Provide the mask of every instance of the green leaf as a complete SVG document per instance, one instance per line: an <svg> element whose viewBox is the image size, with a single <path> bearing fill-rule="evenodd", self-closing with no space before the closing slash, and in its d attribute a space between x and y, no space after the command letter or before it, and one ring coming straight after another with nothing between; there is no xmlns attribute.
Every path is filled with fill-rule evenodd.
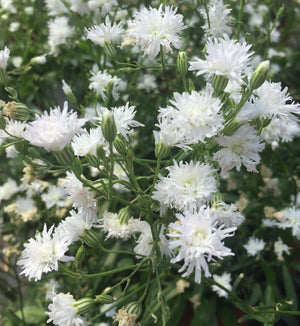
<svg viewBox="0 0 300 326"><path fill-rule="evenodd" d="M293 304L292 302L291 310L297 310L298 305L298 301L297 296L293 282L291 276L287 267L283 262L282 267L282 273L284 284L285 291L287 298L292 300Z"/></svg>

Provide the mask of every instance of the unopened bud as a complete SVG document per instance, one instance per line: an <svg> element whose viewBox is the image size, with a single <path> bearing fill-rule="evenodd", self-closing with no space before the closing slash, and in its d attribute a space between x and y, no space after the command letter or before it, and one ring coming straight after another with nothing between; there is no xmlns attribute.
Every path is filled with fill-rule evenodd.
<svg viewBox="0 0 300 326"><path fill-rule="evenodd" d="M117 152L122 155L125 155L127 152L128 143L124 137L120 134L119 134L115 137L114 142L114 146Z"/></svg>
<svg viewBox="0 0 300 326"><path fill-rule="evenodd" d="M78 102L73 92L72 91L71 87L63 80L62 81L62 88L68 100L71 104L77 105Z"/></svg>
<svg viewBox="0 0 300 326"><path fill-rule="evenodd" d="M92 167L99 168L100 164L100 160L95 156L91 154L88 154L86 157L87 162L88 162Z"/></svg>
<svg viewBox="0 0 300 326"><path fill-rule="evenodd" d="M117 130L114 118L113 112L109 111L105 111L102 117L102 120L101 127L104 138L110 143L112 143L114 140L116 136L117 132Z"/></svg>
<svg viewBox="0 0 300 326"><path fill-rule="evenodd" d="M88 312L92 309L94 304L95 304L95 299L90 298L86 297L78 300L74 303L74 306L77 310L77 314L80 315L84 314Z"/></svg>
<svg viewBox="0 0 300 326"><path fill-rule="evenodd" d="M6 127L6 123L5 119L2 115L1 113L0 116L0 129L3 129L3 131Z"/></svg>
<svg viewBox="0 0 300 326"><path fill-rule="evenodd" d="M192 80L190 78L189 81L189 90L190 92L195 90L195 86Z"/></svg>
<svg viewBox="0 0 300 326"><path fill-rule="evenodd" d="M25 121L31 118L30 110L25 104L13 101L5 104L2 111L4 115L13 120L23 120Z"/></svg>
<svg viewBox="0 0 300 326"><path fill-rule="evenodd" d="M63 150L54 152L54 155L56 159L60 164L68 166L72 165L74 159L74 155L71 148L67 147L66 146Z"/></svg>
<svg viewBox="0 0 300 326"><path fill-rule="evenodd" d="M142 306L139 302L135 301L135 302L128 303L125 307L125 309L129 314L136 315L138 319L141 315L142 313Z"/></svg>
<svg viewBox="0 0 300 326"><path fill-rule="evenodd" d="M170 154L171 148L164 145L163 143L159 142L155 145L155 154L156 158L160 159L164 159L165 158Z"/></svg>
<svg viewBox="0 0 300 326"><path fill-rule="evenodd" d="M112 58L114 58L116 56L116 52L115 48L111 42L110 43L106 43L104 47L104 51L107 57Z"/></svg>
<svg viewBox="0 0 300 326"><path fill-rule="evenodd" d="M8 84L9 76L8 78L8 74L5 69L0 68L0 84L6 85Z"/></svg>
<svg viewBox="0 0 300 326"><path fill-rule="evenodd" d="M186 53L182 51L181 50L178 54L177 59L177 69L178 71L181 75L183 77L187 74L188 70L188 62Z"/></svg>
<svg viewBox="0 0 300 326"><path fill-rule="evenodd" d="M215 91L218 93L222 92L226 87L229 81L227 77L222 75L214 75L212 82L212 85Z"/></svg>
<svg viewBox="0 0 300 326"><path fill-rule="evenodd" d="M110 304L114 302L114 300L112 296L107 294L99 294L101 295L97 295L95 300L96 300L97 303L106 304Z"/></svg>
<svg viewBox="0 0 300 326"><path fill-rule="evenodd" d="M91 229L87 230L87 228L84 233L80 238L85 244L92 248L95 247L97 247L101 241L101 239L98 233L95 231Z"/></svg>
<svg viewBox="0 0 300 326"><path fill-rule="evenodd" d="M78 249L75 256L75 263L76 269L79 269L80 268L83 261L85 257L85 249L84 245L81 245Z"/></svg>
<svg viewBox="0 0 300 326"><path fill-rule="evenodd" d="M120 222L120 224L128 224L128 220L130 219L131 215L129 211L129 207L127 206L128 207L123 207L118 213L118 219Z"/></svg>
<svg viewBox="0 0 300 326"><path fill-rule="evenodd" d="M261 86L265 81L266 79L266 77L270 67L270 61L268 60L261 62L256 68L253 73L250 80L250 86L251 90L254 90Z"/></svg>

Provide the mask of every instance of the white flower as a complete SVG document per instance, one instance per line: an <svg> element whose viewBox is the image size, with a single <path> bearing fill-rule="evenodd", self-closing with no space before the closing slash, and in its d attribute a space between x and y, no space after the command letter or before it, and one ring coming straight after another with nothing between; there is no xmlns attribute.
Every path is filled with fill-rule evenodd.
<svg viewBox="0 0 300 326"><path fill-rule="evenodd" d="M52 299L52 303L48 305L49 311L45 313L49 316L47 323L51 322L55 325L60 326L86 326L91 324L84 319L84 318L78 315L78 310L75 306L76 302L73 297L70 293L64 294L63 292L58 294L54 294Z"/></svg>
<svg viewBox="0 0 300 326"><path fill-rule="evenodd" d="M31 61L33 63L41 64L45 64L47 61L46 56L48 55L46 54L38 56L32 58Z"/></svg>
<svg viewBox="0 0 300 326"><path fill-rule="evenodd" d="M114 170L113 172L116 177L121 180L125 180L125 181L129 182L129 179L126 173L122 167L121 165L116 162L115 162L114 166ZM123 192L127 192L130 190L124 186L126 185L124 185L120 183L114 183L112 187L118 191Z"/></svg>
<svg viewBox="0 0 300 326"><path fill-rule="evenodd" d="M78 156L85 156L89 154L96 156L97 147L99 146L108 147L108 145L105 140L102 133L101 127L97 127L99 128L95 128L91 129L88 133L87 131L81 134L77 135L74 136L72 140L71 145L74 151L74 154Z"/></svg>
<svg viewBox="0 0 300 326"><path fill-rule="evenodd" d="M220 284L228 290L231 291L232 287L230 283L231 281L231 274L229 273L224 272L222 275L213 275L213 279L218 283ZM228 296L227 292L222 289L216 285L212 285L212 290L218 294L220 296L218 297L223 297L227 298Z"/></svg>
<svg viewBox="0 0 300 326"><path fill-rule="evenodd" d="M120 218L119 220L118 215L119 214L106 211L105 211L101 220L101 226L103 229L107 234L106 239L110 238L111 237L124 240L125 241L129 239L136 231L137 233L137 225L140 221L131 217L129 218L128 222L121 223Z"/></svg>
<svg viewBox="0 0 300 326"><path fill-rule="evenodd" d="M6 128L5 128L8 133L16 137L23 138L24 134L24 131L27 125L26 122L17 121L17 120L6 119ZM9 135L5 133L5 137L10 138L10 136Z"/></svg>
<svg viewBox="0 0 300 326"><path fill-rule="evenodd" d="M124 138L128 140L128 136L134 131L130 128L134 127L145 126L134 119L135 113L136 113L135 108L135 106L129 106L129 102L128 102L123 106L110 108L113 113L114 118L117 130L117 133L122 135ZM98 110L100 116L96 119L100 121L101 121L104 113L110 111L106 108L102 107Z"/></svg>
<svg viewBox="0 0 300 326"><path fill-rule="evenodd" d="M101 9L101 15L102 17L106 15L106 14L110 12L113 6L118 6L118 4L116 0L89 0L88 3L88 8L89 6L90 10Z"/></svg>
<svg viewBox="0 0 300 326"><path fill-rule="evenodd" d="M3 200L7 200L11 198L13 195L21 190L19 186L17 185L16 181L10 178L8 178L6 182L1 186L0 187L0 202Z"/></svg>
<svg viewBox="0 0 300 326"><path fill-rule="evenodd" d="M48 23L49 33L48 43L50 47L51 54L56 55L57 55L59 50L58 49L59 46L66 43L67 39L71 37L74 33L75 31L74 27L71 27L68 23L68 19L64 16L60 16L62 17L57 17L52 20L51 19Z"/></svg>
<svg viewBox="0 0 300 326"><path fill-rule="evenodd" d="M148 92L151 92L149 91L153 90L157 89L158 83L157 85L156 79L153 75L149 74L143 74L138 78L137 83L137 88L140 89L144 89Z"/></svg>
<svg viewBox="0 0 300 326"><path fill-rule="evenodd" d="M197 71L196 75L199 76L203 74L207 74L209 78L213 75L221 75L226 77L230 80L238 82L239 84L243 84L243 79L249 68L249 58L254 53L248 53L252 45L247 45L245 42L241 44L234 40L230 40L228 36L224 34L224 38L209 38L206 47L207 53L204 60L200 59L196 57L191 61L189 70L195 70Z"/></svg>
<svg viewBox="0 0 300 326"><path fill-rule="evenodd" d="M274 251L279 261L283 261L284 260L283 255L283 253L286 253L288 256L290 253L290 249L292 249L285 244L284 244L281 238L278 238L278 241L274 242Z"/></svg>
<svg viewBox="0 0 300 326"><path fill-rule="evenodd" d="M36 281L41 279L42 273L47 273L53 270L58 270L58 261L65 262L74 260L74 257L65 256L65 253L68 249L68 243L64 240L57 237L55 233L52 235L54 228L53 224L48 231L45 223L44 228L42 233L38 233L35 238L31 238L28 242L24 244L25 249L22 252L22 254L17 263L24 270L20 273L25 275L29 280L33 279Z"/></svg>
<svg viewBox="0 0 300 326"><path fill-rule="evenodd" d="M37 208L35 205L35 203L32 198L30 198L18 197L14 202L4 208L4 212L10 213L12 212L18 215L22 220L22 221L27 222L35 219L36 220L38 215L37 212Z"/></svg>
<svg viewBox="0 0 300 326"><path fill-rule="evenodd" d="M44 112L41 116L36 115L36 120L28 124L24 133L24 138L30 142L33 145L45 148L48 151L61 151L71 140L75 134L81 131L81 127L84 125L87 120L85 119L78 119L77 115L78 114L72 111L68 112L68 103L65 101L63 110L61 111L60 107L58 106L48 112Z"/></svg>
<svg viewBox="0 0 300 326"><path fill-rule="evenodd" d="M221 37L225 34L231 34L231 27L229 26L230 22L230 18L229 15L231 11L227 6L223 4L223 0L214 0L209 4L208 8L209 24L207 18L207 14L204 9L200 11L205 21L203 28L207 36L214 37Z"/></svg>
<svg viewBox="0 0 300 326"><path fill-rule="evenodd" d="M217 133L223 126L223 116L221 110L222 105L220 99L213 97L213 90L211 87L207 87L204 91L200 92L192 91L191 94L185 92L181 94L177 93L174 93L174 100L169 101L174 107L168 107L164 109L160 109L159 119L164 119L171 120L171 123L185 134L185 137L190 144L199 142L204 142L206 137L211 137L217 134Z"/></svg>
<svg viewBox="0 0 300 326"><path fill-rule="evenodd" d="M86 3L85 4L85 0L73 0L69 2L71 5L70 10L80 14L81 15L87 14L90 13L90 9Z"/></svg>
<svg viewBox="0 0 300 326"><path fill-rule="evenodd" d="M65 207L68 205L66 201L67 194L64 188L53 185L50 185L47 191L47 193L43 193L41 196L43 201L45 202L46 206L48 209L54 206L61 207Z"/></svg>
<svg viewBox="0 0 300 326"><path fill-rule="evenodd" d="M300 209L295 207L291 207L283 210L281 212L283 215L283 220L279 222L276 224L278 227L283 229L290 228L292 229L292 233L296 238L300 240Z"/></svg>
<svg viewBox="0 0 300 326"><path fill-rule="evenodd" d="M112 85L112 95L115 100L119 100L119 93L120 91L124 91L126 87L126 83L119 78L115 76L114 77L105 71L101 72L102 71L99 71L96 73L91 72L92 76L89 80L92 82L89 85L89 89L93 90L102 97L102 98L105 102L107 99L107 88L111 83Z"/></svg>
<svg viewBox="0 0 300 326"><path fill-rule="evenodd" d="M94 194L88 189L84 187L81 181L77 179L73 172L67 172L66 174L66 178L60 179L61 182L61 186L64 187L68 195L68 197L71 201L73 205L73 207L78 208L78 209L83 208L86 212L91 210L92 211L96 209L96 201L94 198Z"/></svg>
<svg viewBox="0 0 300 326"><path fill-rule="evenodd" d="M87 38L91 40L92 42L101 46L104 46L105 44L113 42L118 40L123 32L123 30L121 26L121 21L119 24L113 23L115 24L111 24L109 17L110 16L106 16L105 21L105 23L100 24L102 25L97 25L90 28L85 28L85 30L87 34Z"/></svg>
<svg viewBox="0 0 300 326"><path fill-rule="evenodd" d="M14 13L13 14L17 13L17 9L16 8L14 4L13 6L13 0L2 0L0 1L1 5L1 9L2 9L10 13Z"/></svg>
<svg viewBox="0 0 300 326"><path fill-rule="evenodd" d="M147 55L154 59L160 51L161 45L164 53L172 52L172 46L179 50L182 42L178 35L185 27L182 21L184 16L176 13L177 9L173 9L172 6L166 6L164 10L161 4L158 9L155 8L143 9L135 14L134 19L129 26L128 35L131 38L136 39L137 43Z"/></svg>
<svg viewBox="0 0 300 326"><path fill-rule="evenodd" d="M63 1L59 0L46 0L46 6L49 12L49 15L54 16L55 16L69 12Z"/></svg>
<svg viewBox="0 0 300 326"><path fill-rule="evenodd" d="M63 239L69 243L72 243L78 240L80 236L83 236L85 230L88 230L97 225L97 214L95 210L93 214L88 214L80 208L78 212L71 210L70 215L59 224L56 229L55 232L60 239Z"/></svg>
<svg viewBox="0 0 300 326"><path fill-rule="evenodd" d="M235 167L238 172L243 164L249 172L257 172L256 167L255 167L260 161L260 157L258 153L264 149L264 145L261 141L259 137L255 133L255 129L247 125L242 125L232 136L222 136L216 137L216 140L223 148L215 153L213 159L217 161L221 168L221 175L225 175L228 171Z"/></svg>
<svg viewBox="0 0 300 326"><path fill-rule="evenodd" d="M70 86L63 80L62 81L62 86L63 92L64 92L66 96L70 94L72 94L72 90Z"/></svg>
<svg viewBox="0 0 300 326"><path fill-rule="evenodd" d="M0 53L0 68L5 70L7 65L7 62L10 54L10 50L5 46L4 50L1 50Z"/></svg>
<svg viewBox="0 0 300 326"><path fill-rule="evenodd" d="M221 201L217 201L219 202L214 203L212 207L211 208L211 213L213 214L220 225L223 224L227 227L236 226L236 227L240 225L244 220L245 219L243 215L238 210L235 204L227 204Z"/></svg>
<svg viewBox="0 0 300 326"><path fill-rule="evenodd" d="M198 208L212 198L213 193L217 191L216 182L215 178L212 175L215 171L210 165L191 162L187 163L179 162L174 161L173 166L168 167L169 173L167 177L159 176L159 180L155 186L155 189L153 193L152 198L160 202L163 207L175 208L182 211L186 210L190 210Z"/></svg>
<svg viewBox="0 0 300 326"><path fill-rule="evenodd" d="M248 255L251 256L255 256L263 250L265 246L265 242L262 240L255 237L250 237L246 245L242 246L246 249Z"/></svg>
<svg viewBox="0 0 300 326"><path fill-rule="evenodd" d="M214 261L214 257L221 259L226 256L233 255L230 249L224 245L223 239L233 236L234 232L237 228L233 227L224 229L224 226L216 227L211 216L209 209L202 205L197 212L186 212L185 215L180 214L176 214L178 221L175 223L170 223L169 227L172 231L168 234L171 239L168 246L173 250L176 248L177 256L171 260L172 263L176 263L184 259L184 264L179 272L186 270L182 276L187 277L195 270L195 282L201 283L201 271L203 270L206 277L211 276L208 266L208 262Z"/></svg>

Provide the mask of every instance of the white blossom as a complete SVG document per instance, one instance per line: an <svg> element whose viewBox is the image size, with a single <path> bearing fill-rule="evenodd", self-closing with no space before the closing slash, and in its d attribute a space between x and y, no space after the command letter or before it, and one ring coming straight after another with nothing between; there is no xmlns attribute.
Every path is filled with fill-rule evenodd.
<svg viewBox="0 0 300 326"><path fill-rule="evenodd" d="M257 237L251 236L253 237L250 237L246 245L242 246L246 249L248 256L255 256L263 250L265 246L265 242L261 239L255 238Z"/></svg>
<svg viewBox="0 0 300 326"><path fill-rule="evenodd" d="M231 281L231 274L226 272L225 272L221 275L213 275L213 277L214 281L215 281L224 287L228 290L231 291L232 287L230 283ZM219 297L223 297L227 298L228 297L228 293L216 285L212 285L212 290L217 293Z"/></svg>
<svg viewBox="0 0 300 326"><path fill-rule="evenodd" d="M5 70L7 65L7 62L10 54L10 50L5 46L4 50L1 50L0 53L0 68Z"/></svg>

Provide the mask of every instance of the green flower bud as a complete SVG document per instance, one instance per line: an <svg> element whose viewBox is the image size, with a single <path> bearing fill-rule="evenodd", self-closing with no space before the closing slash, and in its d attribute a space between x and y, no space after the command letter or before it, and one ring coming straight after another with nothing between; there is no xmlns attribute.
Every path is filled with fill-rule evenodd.
<svg viewBox="0 0 300 326"><path fill-rule="evenodd" d="M181 75L183 77L187 74L188 70L188 61L186 53L182 51L181 50L178 54L177 59L177 69L178 71Z"/></svg>
<svg viewBox="0 0 300 326"><path fill-rule="evenodd" d="M0 114L0 129L3 129L3 131L6 127L6 122L2 114Z"/></svg>
<svg viewBox="0 0 300 326"><path fill-rule="evenodd" d="M129 207L127 206L128 207L123 207L118 213L118 219L120 222L120 224L128 224L128 220L130 219L131 215L129 211Z"/></svg>
<svg viewBox="0 0 300 326"><path fill-rule="evenodd" d="M58 163L63 164L61 165L71 166L73 162L74 158L74 155L71 148L70 147L66 147L61 151L54 152L54 155Z"/></svg>
<svg viewBox="0 0 300 326"><path fill-rule="evenodd" d="M117 132L117 130L114 118L113 112L109 111L108 111L103 114L102 119L101 127L104 138L110 143L112 143L114 140L116 136Z"/></svg>
<svg viewBox="0 0 300 326"><path fill-rule="evenodd" d="M114 302L114 300L112 296L107 294L99 294L101 295L97 295L95 301L102 304L110 304Z"/></svg>
<svg viewBox="0 0 300 326"><path fill-rule="evenodd" d="M128 143L124 137L120 134L118 134L114 140L114 146L117 152L122 155L125 155L127 152Z"/></svg>
<svg viewBox="0 0 300 326"><path fill-rule="evenodd" d="M80 238L85 244L92 248L93 247L97 247L101 241L101 238L99 234L95 231L91 229L87 230L85 230L84 234Z"/></svg>
<svg viewBox="0 0 300 326"><path fill-rule="evenodd" d="M215 91L218 93L222 92L226 87L229 81L227 77L222 75L214 75L212 82L212 85Z"/></svg>
<svg viewBox="0 0 300 326"><path fill-rule="evenodd" d="M266 77L270 67L270 61L268 60L261 62L256 68L253 73L250 80L250 86L251 90L254 90L258 88L263 84L266 79Z"/></svg>
<svg viewBox="0 0 300 326"><path fill-rule="evenodd" d="M92 309L94 304L95 304L95 299L90 298L86 297L81 299L80 299L75 302L74 305L74 306L77 310L77 314L80 315L84 314L88 312Z"/></svg>
<svg viewBox="0 0 300 326"><path fill-rule="evenodd" d="M8 74L5 69L0 68L0 84L7 85L9 80L9 78Z"/></svg>
<svg viewBox="0 0 300 326"><path fill-rule="evenodd" d="M78 249L75 256L75 265L76 269L79 269L80 268L83 261L85 257L85 246L83 245L81 245Z"/></svg>
<svg viewBox="0 0 300 326"><path fill-rule="evenodd" d="M95 156L91 154L88 154L86 157L87 162L93 167L98 168L99 168L100 162L100 160Z"/></svg>
<svg viewBox="0 0 300 326"><path fill-rule="evenodd" d="M80 160L77 158L75 158L72 163L72 169L75 175L78 179L80 179L82 174L82 166Z"/></svg>
<svg viewBox="0 0 300 326"><path fill-rule="evenodd" d="M165 158L170 154L171 148L172 147L167 147L163 144L164 143L158 142L155 147L155 154L156 158L160 159L164 159Z"/></svg>
<svg viewBox="0 0 300 326"><path fill-rule="evenodd" d="M134 302L128 303L125 307L125 311L126 309L127 313L132 314L137 316L138 319L142 314L142 307L141 303L140 303L136 301Z"/></svg>
<svg viewBox="0 0 300 326"><path fill-rule="evenodd" d="M5 104L3 108L3 114L13 120L23 120L25 121L31 118L31 115L30 110L25 104L13 101Z"/></svg>
<svg viewBox="0 0 300 326"><path fill-rule="evenodd" d="M111 42L109 43L105 43L104 50L105 53L107 57L112 58L114 58L116 55L116 50L112 43Z"/></svg>
<svg viewBox="0 0 300 326"><path fill-rule="evenodd" d="M189 90L190 92L195 90L195 87L193 82L190 78L189 81Z"/></svg>
<svg viewBox="0 0 300 326"><path fill-rule="evenodd" d="M81 278L81 274L76 272L74 272L68 268L68 267L63 264L64 263L59 262L59 269L62 270L63 275L65 275L72 278L76 279L80 279Z"/></svg>

